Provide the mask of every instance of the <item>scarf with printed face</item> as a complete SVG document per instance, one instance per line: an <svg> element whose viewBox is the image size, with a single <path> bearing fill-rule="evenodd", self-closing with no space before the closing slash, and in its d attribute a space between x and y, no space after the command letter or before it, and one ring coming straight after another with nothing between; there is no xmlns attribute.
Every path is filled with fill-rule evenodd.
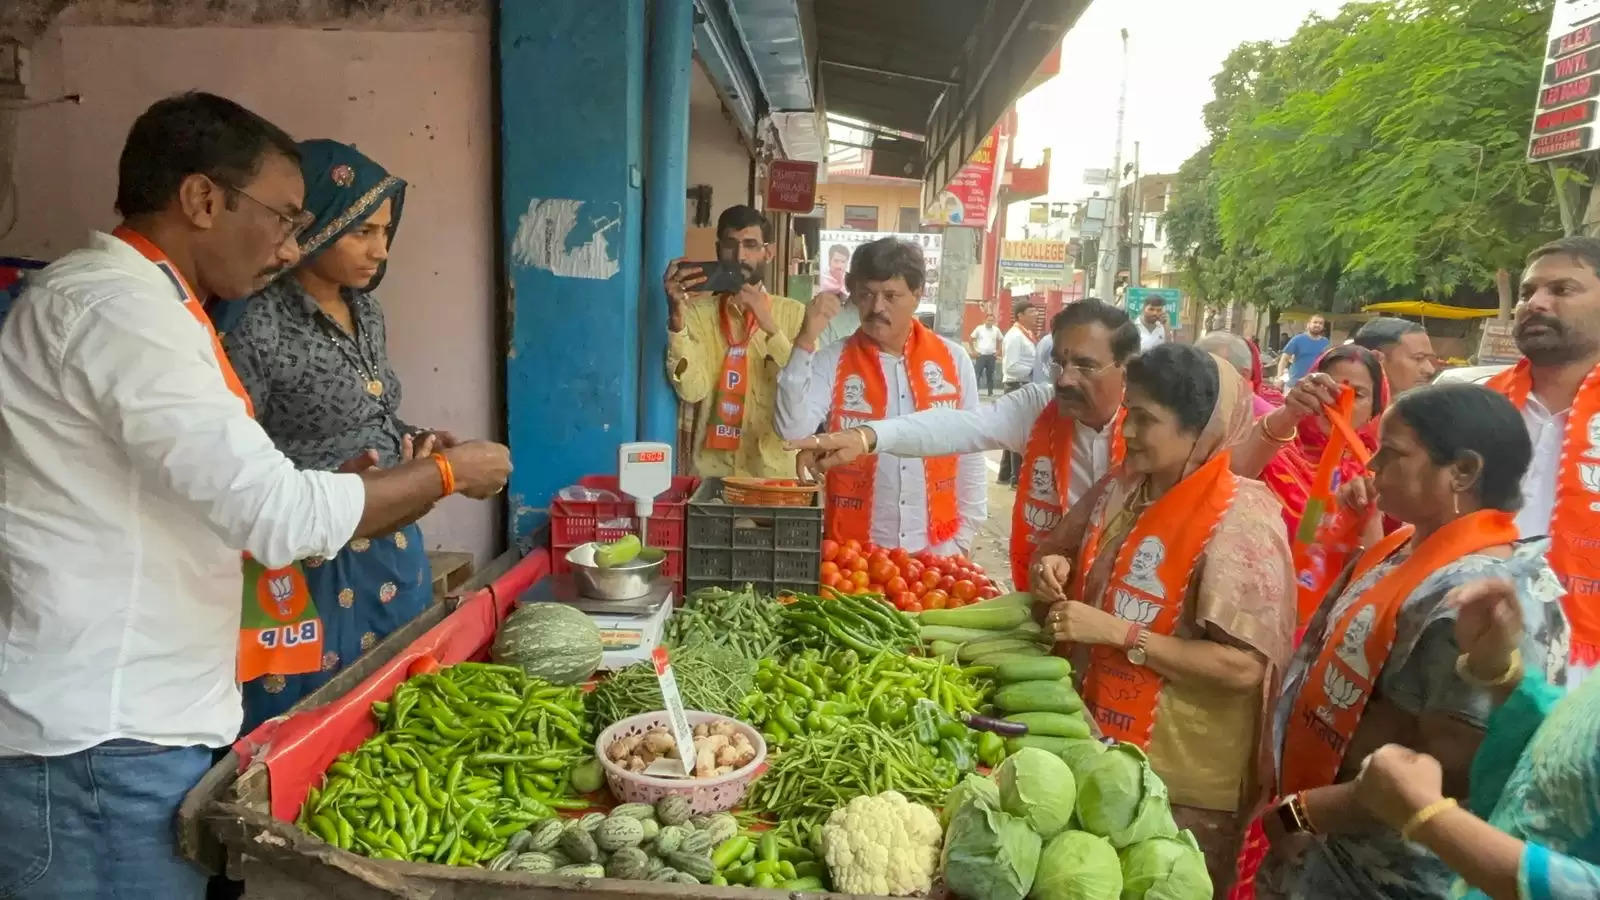
<svg viewBox="0 0 1600 900"><path fill-rule="evenodd" d="M1288 721L1284 737L1281 790L1282 796L1333 783L1395 640L1400 610L1411 593L1435 570L1463 556L1518 540L1513 515L1497 510L1482 510L1459 517L1425 539L1405 561L1397 566L1341 609L1335 608L1319 654L1308 669ZM1394 554L1411 539L1413 528L1406 526L1390 534L1361 556L1351 577L1352 584Z"/></svg>
<svg viewBox="0 0 1600 900"><path fill-rule="evenodd" d="M323 627L298 563L278 569L267 569L246 554L242 558L243 588L241 600L241 624L235 677L242 683L267 674L298 674L319 671L322 665ZM228 390L241 400L248 414L253 415L252 401L226 355L220 339L197 296L182 275L158 246L136 231L122 225L112 233L158 267L172 282L184 306L208 333L219 369Z"/></svg>
<svg viewBox="0 0 1600 900"><path fill-rule="evenodd" d="M1361 530L1371 510L1355 511L1341 506L1336 496L1347 453L1364 470L1370 463L1373 453L1349 421L1355 399L1353 390L1347 384L1342 390L1336 406L1324 408L1324 414L1334 432L1323 448L1297 528L1290 536L1296 580L1298 627L1303 629L1321 601L1359 547Z"/></svg>
<svg viewBox="0 0 1600 900"><path fill-rule="evenodd" d="M1563 605L1572 629L1569 662L1586 670L1600 667L1600 365L1587 375L1569 412L1559 465L1552 517L1548 530L1551 543L1547 558L1566 590ZM1486 386L1508 397L1519 410L1523 409L1533 388L1530 364L1526 360L1489 380Z"/></svg>
<svg viewBox="0 0 1600 900"><path fill-rule="evenodd" d="M883 372L878 345L859 331L845 342L837 369L828 429L835 432L887 417L888 411L888 386ZM903 353L915 411L938 407L960 408L963 400L958 372L950 350L934 332L914 320ZM877 460L872 456L863 456L848 464L831 469L826 476L826 533L837 540L870 541ZM928 546L942 544L957 535L960 524L957 493L958 455L924 458Z"/></svg>
<svg viewBox="0 0 1600 900"><path fill-rule="evenodd" d="M706 449L729 451L738 450L742 437L742 427L749 376L749 364L748 348L756 326L755 314L751 310L745 309L743 339L736 339L733 330L734 312L729 298L724 297L719 300L718 312L721 331L727 346L716 386L713 391L710 415L705 435Z"/></svg>
<svg viewBox="0 0 1600 900"><path fill-rule="evenodd" d="M1025 447L1023 469L1027 484L1019 489L1014 505L1010 552L1013 582L1019 592L1029 590L1030 564L1039 542L1054 529L1068 511L1068 498L1077 421L1061 411L1053 401L1033 424ZM1112 423L1111 467L1115 468L1121 464L1126 449L1122 439L1121 425L1125 412L1120 407Z"/></svg>

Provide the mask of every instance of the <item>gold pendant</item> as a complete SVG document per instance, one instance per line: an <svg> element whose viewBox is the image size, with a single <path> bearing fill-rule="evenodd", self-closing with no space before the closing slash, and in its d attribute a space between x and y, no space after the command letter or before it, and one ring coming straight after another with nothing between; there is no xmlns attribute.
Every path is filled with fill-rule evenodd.
<svg viewBox="0 0 1600 900"><path fill-rule="evenodd" d="M374 397L378 397L382 395L384 391L384 386L381 380L374 379L367 382L366 388L368 393Z"/></svg>

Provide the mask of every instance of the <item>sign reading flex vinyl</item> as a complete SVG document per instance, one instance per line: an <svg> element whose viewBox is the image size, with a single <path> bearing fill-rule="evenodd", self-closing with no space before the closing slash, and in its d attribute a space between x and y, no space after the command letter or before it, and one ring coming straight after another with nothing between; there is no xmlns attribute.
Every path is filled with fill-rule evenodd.
<svg viewBox="0 0 1600 900"><path fill-rule="evenodd" d="M1595 150L1596 115L1600 113L1600 0L1556 0L1546 49L1543 76L1537 97L1528 155L1529 161L1546 161Z"/></svg>

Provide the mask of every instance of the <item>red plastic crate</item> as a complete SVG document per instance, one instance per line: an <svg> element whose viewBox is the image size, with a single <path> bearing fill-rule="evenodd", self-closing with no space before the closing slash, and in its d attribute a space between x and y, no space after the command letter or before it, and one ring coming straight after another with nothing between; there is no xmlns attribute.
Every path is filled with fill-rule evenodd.
<svg viewBox="0 0 1600 900"><path fill-rule="evenodd" d="M626 499L615 501L575 501L556 498L551 503L551 550L553 573L567 573L571 568L565 557L571 549L591 541L610 542L636 531L633 501ZM683 581L687 502L700 481L692 476L675 476L667 492L657 498L649 522L645 544L667 551L664 573L682 586ZM595 475L582 477L577 484L591 489L611 491L621 497L617 476ZM627 527L601 527L600 522L627 519Z"/></svg>

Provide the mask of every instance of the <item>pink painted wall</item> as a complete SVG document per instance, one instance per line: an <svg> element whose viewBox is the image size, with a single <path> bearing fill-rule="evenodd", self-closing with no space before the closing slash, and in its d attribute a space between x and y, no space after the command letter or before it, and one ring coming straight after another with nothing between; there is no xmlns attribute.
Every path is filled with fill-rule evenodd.
<svg viewBox="0 0 1600 900"><path fill-rule="evenodd" d="M33 99L81 94L82 103L45 105L19 112L15 170L19 215L15 228L0 241L0 253L53 258L81 243L88 229L114 226L115 168L123 139L134 117L157 98L187 89L203 89L235 98L300 138L325 137L352 142L411 185L386 279L377 293L387 313L390 354L406 388L402 413L408 421L473 436L495 436L494 247L490 38L486 15L448 30L335 30L281 27L166 27L57 25L32 46ZM484 562L498 545L492 505L452 497L421 522L430 547L470 550Z"/></svg>

